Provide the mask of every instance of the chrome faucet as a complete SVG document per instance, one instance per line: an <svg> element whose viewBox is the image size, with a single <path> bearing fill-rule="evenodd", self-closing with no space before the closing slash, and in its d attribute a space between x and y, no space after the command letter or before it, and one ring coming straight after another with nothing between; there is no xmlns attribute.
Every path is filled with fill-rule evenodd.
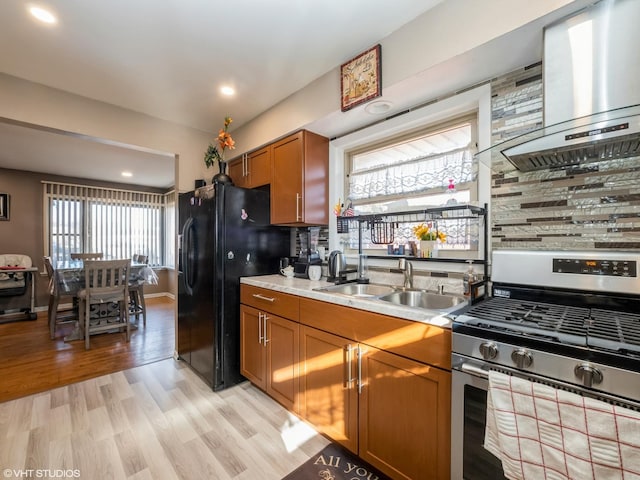
<svg viewBox="0 0 640 480"><path fill-rule="evenodd" d="M412 263L404 258L399 258L398 269L402 271L404 275L404 288L413 288L413 268Z"/></svg>

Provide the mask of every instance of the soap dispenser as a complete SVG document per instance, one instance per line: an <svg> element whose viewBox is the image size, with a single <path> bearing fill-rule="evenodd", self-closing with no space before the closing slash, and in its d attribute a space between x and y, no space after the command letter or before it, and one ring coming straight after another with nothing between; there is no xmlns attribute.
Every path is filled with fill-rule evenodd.
<svg viewBox="0 0 640 480"><path fill-rule="evenodd" d="M472 291L472 284L477 281L477 276L474 270L473 265L473 260L468 260L469 265L468 270L464 273L463 278L463 292L465 296L470 296Z"/></svg>

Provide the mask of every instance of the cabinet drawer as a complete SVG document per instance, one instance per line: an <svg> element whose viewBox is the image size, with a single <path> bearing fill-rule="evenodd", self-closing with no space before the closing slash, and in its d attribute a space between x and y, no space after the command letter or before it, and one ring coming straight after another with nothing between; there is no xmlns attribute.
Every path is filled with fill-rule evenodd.
<svg viewBox="0 0 640 480"><path fill-rule="evenodd" d="M451 331L434 325L402 319L342 306L305 298L300 298L300 323L337 335L409 358L448 370L451 370Z"/></svg>
<svg viewBox="0 0 640 480"><path fill-rule="evenodd" d="M291 320L298 321L299 317L299 297L281 292L249 285L241 284L241 303Z"/></svg>

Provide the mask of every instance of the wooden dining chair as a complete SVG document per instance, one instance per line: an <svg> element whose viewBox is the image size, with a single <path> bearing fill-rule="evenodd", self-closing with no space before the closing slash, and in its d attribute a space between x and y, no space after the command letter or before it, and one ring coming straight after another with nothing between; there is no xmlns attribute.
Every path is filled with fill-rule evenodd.
<svg viewBox="0 0 640 480"><path fill-rule="evenodd" d="M103 259L103 253L101 252L98 252L94 253L70 253L70 258L73 260L99 260Z"/></svg>
<svg viewBox="0 0 640 480"><path fill-rule="evenodd" d="M144 280L142 279L129 284L130 310L130 315L135 316L137 322L139 319L140 315L142 315L143 321L143 326L146 326L146 306L144 296ZM148 255L134 254L133 259L134 262L147 264L148 260Z"/></svg>
<svg viewBox="0 0 640 480"><path fill-rule="evenodd" d="M78 314L77 303L74 295L67 295L61 294L58 281L50 256L43 257L46 272L49 279L48 292L49 290L48 317L48 322L50 333L50 337L53 341L55 337L56 326L67 323L78 321ZM60 309L59 306L62 299L70 301L72 305L71 307Z"/></svg>
<svg viewBox="0 0 640 480"><path fill-rule="evenodd" d="M78 292L80 303L81 320L84 326L85 349L90 349L90 338L92 334L121 329L125 330L127 343L130 339L130 327L128 305L129 295L128 288L131 262L128 258L123 260L89 260L84 262L85 278L85 288ZM95 313L95 318L91 318L92 306Z"/></svg>

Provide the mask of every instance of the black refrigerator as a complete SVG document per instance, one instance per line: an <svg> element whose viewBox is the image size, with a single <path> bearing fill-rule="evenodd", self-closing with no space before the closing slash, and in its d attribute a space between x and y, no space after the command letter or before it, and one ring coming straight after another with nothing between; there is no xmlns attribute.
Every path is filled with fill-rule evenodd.
<svg viewBox="0 0 640 480"><path fill-rule="evenodd" d="M240 277L275 273L279 272L279 259L290 255L290 228L270 226L270 201L268 192L240 188L227 184L216 184L198 190L198 196L191 192L179 195L178 307L178 355L216 391L232 386L244 380L240 373Z"/></svg>

